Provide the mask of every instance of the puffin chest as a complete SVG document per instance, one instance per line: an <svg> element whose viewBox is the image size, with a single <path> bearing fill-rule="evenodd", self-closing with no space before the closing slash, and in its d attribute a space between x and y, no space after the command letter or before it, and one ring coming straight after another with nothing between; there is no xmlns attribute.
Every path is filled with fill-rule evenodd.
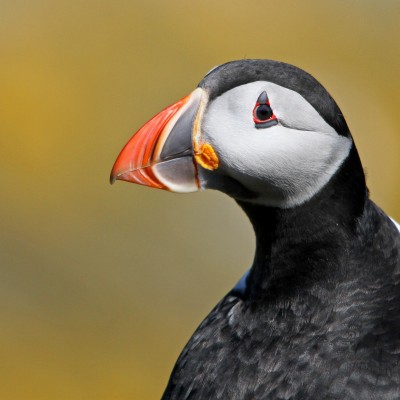
<svg viewBox="0 0 400 400"><path fill-rule="evenodd" d="M300 312L300 306L281 308L256 305L250 306L234 296L228 296L217 306L192 337L177 363L176 375L172 378L178 385L189 386L196 396L187 398L200 399L258 399L285 398L289 399L338 398L360 399L360 390L365 392L362 398L367 398L383 389L373 383L379 380L384 388L392 384L393 375L396 371L394 358L390 370L383 370L375 354L382 350L362 343L362 338L356 326L351 326L351 321L339 323L332 314L322 311L311 320L307 318L299 320L295 314ZM355 390L361 375L365 381L363 387Z"/></svg>

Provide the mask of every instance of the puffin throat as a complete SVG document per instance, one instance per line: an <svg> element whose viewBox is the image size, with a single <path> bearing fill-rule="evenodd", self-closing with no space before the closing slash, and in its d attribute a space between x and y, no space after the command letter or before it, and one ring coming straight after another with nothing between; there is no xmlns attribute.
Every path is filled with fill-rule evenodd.
<svg viewBox="0 0 400 400"><path fill-rule="evenodd" d="M338 261L342 257L346 257L346 243L352 243L357 234L357 223L363 215L368 196L363 169L354 143L348 157L337 172L320 192L308 201L298 206L286 209L266 206L247 201L237 201L248 217L253 227L256 238L256 250L253 263L248 279L249 297L268 297L277 293L285 293L289 295L295 295L302 291L337 281L340 275L346 276L346 271L337 271L337 266L347 264ZM330 263L325 262L329 259Z"/></svg>

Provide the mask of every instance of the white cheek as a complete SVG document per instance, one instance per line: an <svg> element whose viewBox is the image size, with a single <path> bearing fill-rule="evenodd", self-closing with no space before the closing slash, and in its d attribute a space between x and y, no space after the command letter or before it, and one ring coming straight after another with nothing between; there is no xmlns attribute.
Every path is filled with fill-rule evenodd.
<svg viewBox="0 0 400 400"><path fill-rule="evenodd" d="M214 101L207 111L203 124L203 138L212 144L220 158L220 167L223 172L240 182L246 187L259 195L255 202L282 207L290 207L301 203L309 199L323 187L337 170L349 153L352 144L351 139L338 135L320 116L312 106L299 95L288 98L288 90L273 84L256 82L233 89ZM260 90L270 85L268 93L273 110L275 103L282 117L286 117L285 123L297 124L296 129L279 124L270 128L256 129L252 117L252 108ZM286 103L282 106L282 97L279 104L277 97L282 90ZM251 86L256 84L256 92ZM301 116L305 118L296 122Z"/></svg>
<svg viewBox="0 0 400 400"><path fill-rule="evenodd" d="M269 183L275 187L280 187L284 191L296 191L299 186L310 187L320 186L319 182L327 182L347 156L351 146L351 142L348 138L316 132L302 131L276 126L260 132L253 130L244 141L233 134L228 141L217 140L212 143L217 151L221 156L221 166L229 173L244 184L250 189L257 191L261 190L264 183Z"/></svg>

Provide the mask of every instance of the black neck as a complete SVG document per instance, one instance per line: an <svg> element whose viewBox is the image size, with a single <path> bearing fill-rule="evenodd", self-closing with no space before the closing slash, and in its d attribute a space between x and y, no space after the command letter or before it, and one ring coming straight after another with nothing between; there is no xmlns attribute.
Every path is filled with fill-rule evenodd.
<svg viewBox="0 0 400 400"><path fill-rule="evenodd" d="M341 265L340 260L346 250L346 245L355 233L355 221L362 213L368 196L362 166L356 149L353 144L349 156L335 175L323 189L309 201L299 206L288 209L269 207L238 201L252 223L256 237L256 252L251 272L249 276L246 295L254 297L264 297L294 295L301 291L319 284L326 285L337 280L339 274L346 274L337 268ZM327 279L327 275L335 275L335 279Z"/></svg>

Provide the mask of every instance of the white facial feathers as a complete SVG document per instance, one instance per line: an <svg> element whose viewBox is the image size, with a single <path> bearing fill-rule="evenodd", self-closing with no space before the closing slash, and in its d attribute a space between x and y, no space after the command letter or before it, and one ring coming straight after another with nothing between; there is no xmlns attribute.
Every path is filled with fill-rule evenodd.
<svg viewBox="0 0 400 400"><path fill-rule="evenodd" d="M221 172L235 179L244 186L258 195L253 201L257 203L285 208L300 204L312 197L328 182L348 155L352 144L351 139L338 134L300 94L294 91L269 82L258 81L236 87L224 93L210 102L204 116L202 127L202 137L213 146L219 156ZM267 92L271 107L279 122L278 125L258 130L254 124L252 112L258 97L264 90Z"/></svg>

